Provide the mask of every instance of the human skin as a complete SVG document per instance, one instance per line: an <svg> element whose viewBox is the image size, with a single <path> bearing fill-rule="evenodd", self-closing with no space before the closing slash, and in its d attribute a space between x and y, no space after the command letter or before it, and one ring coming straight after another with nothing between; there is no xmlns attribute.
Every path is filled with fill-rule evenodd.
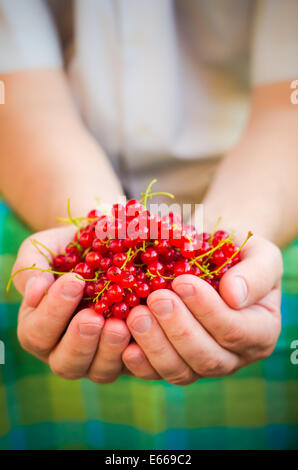
<svg viewBox="0 0 298 470"><path fill-rule="evenodd" d="M22 347L49 363L53 371L59 375L70 379L85 376L98 383L112 382L122 373L128 372L144 379L164 379L172 383L185 385L203 377L228 375L249 363L268 356L274 349L280 330L280 283L282 272L281 254L275 243L285 244L297 233L298 197L295 178L298 168L297 150L298 138L297 134L298 114L289 101L289 82L259 87L253 92L251 118L241 140L222 162L205 200L205 212L208 216L207 227L211 228L218 215L222 216L222 226L242 232L252 229L255 234L246 245L241 262L224 275L220 284L220 296L204 281L188 275L174 281L174 293L163 289L150 294L147 306L138 306L131 311L126 325L123 321L111 319L104 323L89 309L79 312L70 322L66 332L59 342L60 337L82 295L83 283L72 274L65 275L55 282L50 274L39 274L26 271L15 276L15 285L24 296L19 318L18 334ZM60 213L67 196L59 181L55 187L59 194L56 205L52 205L48 218L43 213L43 196L36 190L32 211L34 215L31 223L29 206L20 206L19 213L35 227L42 228L45 221L47 228L55 213ZM27 239L21 248L13 271L36 263L43 268L45 262ZM56 229L50 232L42 232L33 236L54 249L62 248L70 238L69 229ZM48 144L46 135L35 145L30 168L26 168L27 181L40 180L38 159ZM85 187L81 188L78 206L77 185L69 184L75 201L74 209L76 213L90 207L90 189L83 204ZM12 205L18 206L18 195L7 182L5 194ZM104 177L111 198L119 193L119 184L109 185ZM74 131L68 122L68 140L77 139ZM15 130L11 116L10 136L22 128L22 124ZM87 325L88 335L80 333L80 325ZM55 110L51 110L51 127L55 125ZM69 156L68 164L74 173L76 167ZM37 119L31 131L40 132ZM98 171L90 162L90 174ZM114 336L114 342L108 342L109 332ZM67 152L68 145L64 139L61 144ZM194 289L191 296L182 292L187 290ZM137 342L128 344L131 334ZM73 288L73 295L70 288L63 295L65 286ZM63 114L60 103L56 113ZM83 123L78 123L76 118L76 132ZM6 131L2 137L9 141ZM11 173L6 170L6 176L12 178ZM14 158L14 148L9 155ZM80 154L86 155L82 147ZM55 172L59 161L55 161ZM43 293L50 287L48 294ZM92 148L97 149L93 141Z"/></svg>

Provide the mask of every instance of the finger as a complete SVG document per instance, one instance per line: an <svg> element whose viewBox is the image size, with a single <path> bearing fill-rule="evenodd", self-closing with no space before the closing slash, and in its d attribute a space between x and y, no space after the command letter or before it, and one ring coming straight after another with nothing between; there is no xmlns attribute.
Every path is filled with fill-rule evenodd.
<svg viewBox="0 0 298 470"><path fill-rule="evenodd" d="M115 381L121 373L123 368L122 354L129 342L130 338L130 333L124 321L114 318L106 320L96 354L88 372L88 376L93 382L100 383L109 383Z"/></svg>
<svg viewBox="0 0 298 470"><path fill-rule="evenodd" d="M271 347L273 341L279 333L280 323L280 318L276 293L269 303L262 304L239 311L229 308L214 289L205 281L190 275L184 275L177 278L173 281L173 289L181 298L185 304L196 318L222 347L238 354L245 354L252 350L259 351L260 356Z"/></svg>
<svg viewBox="0 0 298 470"><path fill-rule="evenodd" d="M69 273L60 277L50 288L36 309L32 308L26 304L26 298L24 298L20 311L18 326L18 337L20 342L24 349L39 357L47 356L55 346L69 322L82 297L84 288L84 281L77 279L74 274Z"/></svg>
<svg viewBox="0 0 298 470"><path fill-rule="evenodd" d="M148 306L156 317L167 337L178 353L191 367L200 376L216 377L231 374L241 367L243 361L235 354L221 347L196 319L179 297L171 291L162 289L154 292L150 294L147 300Z"/></svg>
<svg viewBox="0 0 298 470"><path fill-rule="evenodd" d="M230 307L239 309L251 305L269 293L271 289L279 283L282 275L282 257L280 251L277 246L265 239L254 236L248 242L241 251L241 262L235 265L234 267L227 271L221 280L219 288L221 296Z"/></svg>
<svg viewBox="0 0 298 470"><path fill-rule="evenodd" d="M104 324L104 318L96 314L93 309L84 309L76 314L70 323L64 335L58 345L49 355L49 364L53 372L59 376L71 380L80 378L86 375L92 361L98 345L100 334Z"/></svg>
<svg viewBox="0 0 298 470"><path fill-rule="evenodd" d="M132 309L128 317L127 322L129 328L133 336L140 347L144 352L151 365L161 377L170 383L178 385L183 385L191 383L197 379L196 375L178 354L170 343L156 320L147 306L139 306Z"/></svg>
<svg viewBox="0 0 298 470"><path fill-rule="evenodd" d="M72 226L65 228L56 228L37 233L27 238L20 247L17 258L12 271L13 274L20 269L31 267L34 264L37 268L47 269L49 268L49 264L47 260L32 243L32 240L38 240L54 252L58 253L64 249L66 244L71 240L75 230ZM26 286L29 279L36 278L42 278L48 281L48 287L54 280L53 274L47 273L43 273L33 270L26 270L18 273L14 278L14 282L15 286L20 293L24 295ZM40 247L43 252L51 259L51 255L44 249Z"/></svg>
<svg viewBox="0 0 298 470"><path fill-rule="evenodd" d="M127 368L133 375L145 380L160 380L161 378L157 372L153 368L140 347L135 343L130 343L123 353L122 357L123 361Z"/></svg>

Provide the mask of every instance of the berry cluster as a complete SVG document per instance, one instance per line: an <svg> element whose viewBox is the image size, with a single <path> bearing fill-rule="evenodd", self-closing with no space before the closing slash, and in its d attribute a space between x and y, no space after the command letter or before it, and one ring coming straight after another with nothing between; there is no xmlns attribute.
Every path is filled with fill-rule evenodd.
<svg viewBox="0 0 298 470"><path fill-rule="evenodd" d="M172 289L172 280L183 274L191 274L203 279L218 290L221 277L231 267L240 261L240 250L251 234L249 233L245 242L239 247L233 242L233 236L222 230L217 230L212 233L198 233L193 226L183 224L180 214L170 212L167 216L162 217L147 210L146 205L148 199L157 194L151 192L152 181L140 200L132 199L124 205L114 204L110 215L103 214L97 210L93 210L84 218L73 218L69 209L69 221L77 225L78 229L72 241L67 245L63 254L53 255L51 251L50 270L57 276L71 271L85 281L84 296L78 308L92 307L98 315L126 319L131 308L146 302L147 296L153 291L160 289ZM35 240L36 248L47 248ZM28 269L40 269L33 266Z"/></svg>

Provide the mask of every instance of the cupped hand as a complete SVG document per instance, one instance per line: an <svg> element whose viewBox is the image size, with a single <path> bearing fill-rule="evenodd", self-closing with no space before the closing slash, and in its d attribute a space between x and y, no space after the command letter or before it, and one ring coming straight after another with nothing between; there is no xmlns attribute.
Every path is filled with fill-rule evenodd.
<svg viewBox="0 0 298 470"><path fill-rule="evenodd" d="M220 295L205 281L189 274L180 276L173 281L173 292L168 290L154 291L148 298L148 306L137 306L130 312L127 323L136 343L131 343L125 350L122 357L127 368L135 375L144 379L164 379L172 384L187 385L203 377L216 377L230 375L250 363L268 357L273 351L279 335L281 322L280 309L282 265L281 253L275 245L261 237L253 236L242 250L241 261L225 273L220 282Z"/></svg>
<svg viewBox="0 0 298 470"><path fill-rule="evenodd" d="M24 297L20 308L17 332L19 340L23 348L41 360L49 364L53 372L59 376L70 379L86 377L97 383L107 383L116 380L123 371L122 354L130 340L130 333L124 321L115 319L109 319L105 321L90 308L84 309L73 315L83 295L84 286L85 282L70 273L63 275L55 281L53 274L30 270L26 270L17 274L14 278L14 283L17 289ZM66 245L72 238L75 232L74 227L53 229L41 232L25 240L21 246L12 272L34 265L43 269L49 269L49 264L33 245L29 239L34 238L56 253L63 251Z"/></svg>

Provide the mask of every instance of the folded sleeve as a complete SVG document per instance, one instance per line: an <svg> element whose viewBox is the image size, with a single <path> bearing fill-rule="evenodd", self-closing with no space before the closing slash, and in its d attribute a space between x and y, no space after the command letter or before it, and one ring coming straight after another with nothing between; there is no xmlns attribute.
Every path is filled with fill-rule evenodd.
<svg viewBox="0 0 298 470"><path fill-rule="evenodd" d="M0 0L0 73L5 73L34 68L54 67L61 66L63 61L55 26L49 10L44 0Z"/></svg>
<svg viewBox="0 0 298 470"><path fill-rule="evenodd" d="M298 78L298 0L258 0L256 6L252 32L251 57L251 77L253 85L257 85Z"/></svg>

